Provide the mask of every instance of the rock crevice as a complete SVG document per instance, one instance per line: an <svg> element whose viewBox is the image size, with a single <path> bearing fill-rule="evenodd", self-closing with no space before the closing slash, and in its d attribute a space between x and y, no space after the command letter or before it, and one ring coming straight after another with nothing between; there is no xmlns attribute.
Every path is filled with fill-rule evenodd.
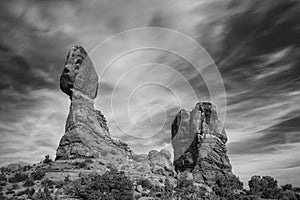
<svg viewBox="0 0 300 200"><path fill-rule="evenodd" d="M226 146L227 138L225 130L223 128L218 116L217 108L212 102L198 102L191 112L183 109L176 116L172 124L172 143L174 151L174 167L177 172L188 172L192 173L196 181L209 184L214 183L216 176L221 175L232 174L231 169L231 165L228 158Z"/></svg>
<svg viewBox="0 0 300 200"><path fill-rule="evenodd" d="M65 126L65 134L61 139L56 154L56 160L63 159L88 158L98 158L101 156L101 152L114 152L114 156L117 154L123 157L131 156L131 151L129 147L111 138L105 117L99 110L95 110L94 105L94 100L97 96L98 84L98 76L91 60L84 49L79 46L75 46L69 51L60 80L60 89L69 96L71 101L70 109Z"/></svg>

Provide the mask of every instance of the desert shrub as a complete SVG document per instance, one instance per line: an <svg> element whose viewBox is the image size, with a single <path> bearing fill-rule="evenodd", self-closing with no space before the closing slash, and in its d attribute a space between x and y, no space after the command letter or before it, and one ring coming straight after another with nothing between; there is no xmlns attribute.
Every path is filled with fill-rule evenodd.
<svg viewBox="0 0 300 200"><path fill-rule="evenodd" d="M43 159L43 163L47 164L52 162L52 160L49 155L46 155L44 161Z"/></svg>
<svg viewBox="0 0 300 200"><path fill-rule="evenodd" d="M40 180L45 176L45 172L42 170L36 170L36 171L31 173L31 178L33 178L33 180Z"/></svg>
<svg viewBox="0 0 300 200"><path fill-rule="evenodd" d="M65 175L64 182L66 183L70 182L70 179L68 174L66 177Z"/></svg>
<svg viewBox="0 0 300 200"><path fill-rule="evenodd" d="M7 198L2 195L4 195L3 192L0 192L0 200L7 200Z"/></svg>
<svg viewBox="0 0 300 200"><path fill-rule="evenodd" d="M235 199L238 197L235 195L235 191L243 189L243 184L239 179L239 178L234 175L220 175L216 177L216 184L213 188L213 190L217 196L218 196L222 199Z"/></svg>
<svg viewBox="0 0 300 200"><path fill-rule="evenodd" d="M42 186L46 188L53 188L53 187L55 184L55 182L47 178L48 179L44 179L41 183Z"/></svg>
<svg viewBox="0 0 300 200"><path fill-rule="evenodd" d="M250 189L250 193L254 195L258 195L262 190L261 179L261 177L257 175L254 176L253 175L249 181L248 180L248 185Z"/></svg>
<svg viewBox="0 0 300 200"><path fill-rule="evenodd" d="M261 179L261 177L256 175L256 176L251 177L251 179L248 183L250 189L250 193L258 196L259 197L267 199L273 199L271 198L279 199L279 196L281 199L285 199L284 191L291 191L293 188L291 184L287 184L282 186L282 189L278 188L277 181L273 177L269 176L263 176ZM286 192L286 194L291 194L290 192Z"/></svg>
<svg viewBox="0 0 300 200"><path fill-rule="evenodd" d="M286 185L282 185L281 187L283 190L284 191L289 190L293 190L293 188L292 184L284 184Z"/></svg>
<svg viewBox="0 0 300 200"><path fill-rule="evenodd" d="M20 188L20 186L16 183L15 182L12 186L14 190L15 188L15 190Z"/></svg>
<svg viewBox="0 0 300 200"><path fill-rule="evenodd" d="M137 180L136 183L138 185L140 185L144 188L150 189L152 186L151 182L147 179L145 178L141 178Z"/></svg>
<svg viewBox="0 0 300 200"><path fill-rule="evenodd" d="M115 170L109 170L105 174L101 175L95 175L89 179L84 179L84 178L70 182L66 187L66 191L68 194L72 194L79 197L80 199L93 200L97 200L99 199L104 200L108 200L112 199L117 200L132 200L132 189L133 185L130 179L123 173L121 173Z"/></svg>
<svg viewBox="0 0 300 200"><path fill-rule="evenodd" d="M175 192L174 197L175 199L190 200L202 199L202 195L201 191L197 191L197 189L198 188L194 187L193 182L192 180L188 180L186 177L182 177L177 181L177 185L175 188Z"/></svg>
<svg viewBox="0 0 300 200"><path fill-rule="evenodd" d="M170 183L169 179L166 178L164 184L164 196L167 197L171 197L173 193L174 188L172 184Z"/></svg>
<svg viewBox="0 0 300 200"><path fill-rule="evenodd" d="M137 170L139 172L144 172L148 169L146 167L142 166L140 167L138 167Z"/></svg>
<svg viewBox="0 0 300 200"><path fill-rule="evenodd" d="M20 196L24 194L28 195L30 197L35 193L35 189L33 188L28 188L24 190L17 193L17 194L15 195Z"/></svg>
<svg viewBox="0 0 300 200"><path fill-rule="evenodd" d="M278 195L275 197L279 200L297 200L297 198L294 192L290 190L288 190L282 191L284 190L280 191Z"/></svg>
<svg viewBox="0 0 300 200"><path fill-rule="evenodd" d="M193 181L191 180L189 180L185 177L180 178L177 182L177 187L175 188L179 189L191 187L193 186Z"/></svg>
<svg viewBox="0 0 300 200"><path fill-rule="evenodd" d="M3 182L1 181L6 182L7 180L7 179L5 175L4 174L0 174L0 182Z"/></svg>
<svg viewBox="0 0 300 200"><path fill-rule="evenodd" d="M8 179L10 183L18 183L24 181L26 181L28 179L28 175L23 173L18 172L14 174L14 176Z"/></svg>
<svg viewBox="0 0 300 200"><path fill-rule="evenodd" d="M43 189L43 192L41 189L38 191L33 199L34 200L53 200L53 197L52 199L51 194L48 188L47 187Z"/></svg>
<svg viewBox="0 0 300 200"><path fill-rule="evenodd" d="M8 168L6 167L5 167L1 167L0 170L1 168L1 173L8 173L12 171Z"/></svg>
<svg viewBox="0 0 300 200"><path fill-rule="evenodd" d="M55 187L58 188L62 188L64 185L64 181L56 181L55 183Z"/></svg>
<svg viewBox="0 0 300 200"><path fill-rule="evenodd" d="M276 196L280 192L278 187L277 184L277 179L276 181L273 177L267 176L263 176L261 180L262 194L261 198L272 198Z"/></svg>
<svg viewBox="0 0 300 200"><path fill-rule="evenodd" d="M35 184L33 180L31 179L27 179L23 185L25 187L30 187L34 185Z"/></svg>
<svg viewBox="0 0 300 200"><path fill-rule="evenodd" d="M89 163L90 164L94 162L90 159L85 159L84 161L78 162L78 161L74 163L75 167L80 169L83 168L87 167Z"/></svg>
<svg viewBox="0 0 300 200"><path fill-rule="evenodd" d="M15 194L15 191L13 190L9 190L4 194L8 194L6 195L11 194Z"/></svg>
<svg viewBox="0 0 300 200"><path fill-rule="evenodd" d="M31 168L31 166L29 165L27 165L23 167L23 170L24 172L30 170Z"/></svg>
<svg viewBox="0 0 300 200"><path fill-rule="evenodd" d="M0 186L5 186L7 182L7 179L5 175L3 174L1 174L0 177Z"/></svg>
<svg viewBox="0 0 300 200"><path fill-rule="evenodd" d="M293 187L292 191L293 190L295 192L300 193L300 187Z"/></svg>
<svg viewBox="0 0 300 200"><path fill-rule="evenodd" d="M87 163L83 161L84 162L76 162L75 164L77 168L85 168L87 165Z"/></svg>

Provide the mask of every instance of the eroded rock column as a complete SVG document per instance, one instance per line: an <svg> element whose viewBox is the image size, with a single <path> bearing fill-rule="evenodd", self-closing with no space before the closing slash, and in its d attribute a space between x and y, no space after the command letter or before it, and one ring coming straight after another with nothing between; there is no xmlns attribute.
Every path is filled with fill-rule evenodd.
<svg viewBox="0 0 300 200"><path fill-rule="evenodd" d="M98 84L98 76L91 60L84 49L79 46L75 46L69 51L60 80L60 87L63 92L69 96L71 101L70 110L67 118L64 135L61 139L56 154L56 159L92 158L97 158L112 153L112 156L118 155L125 156L130 153L130 149L124 144L119 144L119 142L111 138L109 132L104 115L99 111L95 110L94 105L94 100L97 96Z"/></svg>
<svg viewBox="0 0 300 200"><path fill-rule="evenodd" d="M192 111L181 110L174 119L172 126L172 143L174 151L174 167L177 172L188 172L192 173L195 181L210 184L214 183L217 175L221 175L232 174L231 170L232 170L227 153L226 145L227 139L226 133L219 120L216 106L210 102L198 102Z"/></svg>

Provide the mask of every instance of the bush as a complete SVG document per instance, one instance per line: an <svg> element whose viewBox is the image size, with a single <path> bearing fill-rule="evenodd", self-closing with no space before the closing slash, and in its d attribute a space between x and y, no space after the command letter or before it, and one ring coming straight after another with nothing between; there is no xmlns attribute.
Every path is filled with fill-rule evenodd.
<svg viewBox="0 0 300 200"><path fill-rule="evenodd" d="M55 184L55 182L49 179L46 179L42 181L41 184L43 187L48 188L53 188L53 187Z"/></svg>
<svg viewBox="0 0 300 200"><path fill-rule="evenodd" d="M73 195L77 196L82 199L91 200L99 200L97 199L106 200L112 200L110 199L119 200L132 200L132 189L133 185L130 179L126 177L124 173L117 172L116 170L111 170L102 175L95 175L89 179L84 179L84 178L70 182L67 186L67 193Z"/></svg>
<svg viewBox="0 0 300 200"><path fill-rule="evenodd" d="M234 175L218 175L216 179L216 184L213 188L213 190L217 196L218 196L222 199L234 199L236 198L235 191L243 189L243 184L239 179L239 178Z"/></svg>
<svg viewBox="0 0 300 200"><path fill-rule="evenodd" d="M284 190L286 191L281 191L277 197L278 200L297 200L297 198L294 192L290 190Z"/></svg>
<svg viewBox="0 0 300 200"><path fill-rule="evenodd" d="M34 185L35 184L33 180L32 179L28 179L28 181L27 179L23 185L25 187L30 187Z"/></svg>
<svg viewBox="0 0 300 200"><path fill-rule="evenodd" d="M252 176L250 181L248 183L250 190L251 194L252 194L264 197L265 198L272 198L278 194L280 192L277 185L277 180L269 176L265 176L261 178L260 176L254 175L256 176ZM285 187L290 187L285 185L285 186L282 187L285 189Z"/></svg>
<svg viewBox="0 0 300 200"><path fill-rule="evenodd" d="M293 190L293 188L292 184L284 184L286 185L282 185L281 187L283 190L284 191L289 190Z"/></svg>
<svg viewBox="0 0 300 200"><path fill-rule="evenodd" d="M258 195L262 190L261 179L261 177L257 175L254 176L253 175L249 181L248 180L248 185L250 189L250 193L254 195Z"/></svg>
<svg viewBox="0 0 300 200"><path fill-rule="evenodd" d="M15 189L15 190L20 188L20 186L16 183L12 185L13 189Z"/></svg>
<svg viewBox="0 0 300 200"><path fill-rule="evenodd" d="M46 155L44 161L43 159L43 163L47 164L52 162L52 160L49 155Z"/></svg>
<svg viewBox="0 0 300 200"><path fill-rule="evenodd" d="M295 192L295 188L290 184L286 184L278 188L277 181L273 177L267 176L263 176L262 178L259 176L253 176L249 182L248 182L251 194L254 194L262 198L269 199L290 200L296 200L297 196Z"/></svg>
<svg viewBox="0 0 300 200"><path fill-rule="evenodd" d="M204 191L200 190L193 185L193 181L192 180L188 180L186 177L182 177L178 180L177 185L175 188L175 193L173 196L176 198L174 199L191 200L203 199L204 195ZM166 185L165 186L166 188Z"/></svg>
<svg viewBox="0 0 300 200"><path fill-rule="evenodd" d="M1 174L0 177L0 186L5 186L7 182L7 179L5 175L3 174Z"/></svg>
<svg viewBox="0 0 300 200"><path fill-rule="evenodd" d="M76 162L73 164L77 167L76 168L82 169L80 168L85 168L87 165L87 163L83 161L84 162Z"/></svg>
<svg viewBox="0 0 300 200"><path fill-rule="evenodd" d="M9 178L9 182L12 183L18 183L24 181L26 181L28 179L28 175L27 174L23 174L23 173L18 172L16 173L15 173L13 177Z"/></svg>
<svg viewBox="0 0 300 200"><path fill-rule="evenodd" d="M53 197L52 199L51 194L48 188L47 187L42 191L41 189L37 192L35 198L34 196L33 200L53 200Z"/></svg>
<svg viewBox="0 0 300 200"><path fill-rule="evenodd" d="M75 167L80 169L83 168L87 167L89 163L90 164L94 162L90 159L85 159L84 161L78 162L78 161L74 163Z"/></svg>
<svg viewBox="0 0 300 200"><path fill-rule="evenodd" d="M64 181L56 181L55 183L55 187L58 188L62 188L64 185Z"/></svg>
<svg viewBox="0 0 300 200"><path fill-rule="evenodd" d="M27 165L23 167L23 170L24 172L30 170L31 168L31 166L29 165Z"/></svg>
<svg viewBox="0 0 300 200"><path fill-rule="evenodd" d="M138 179L136 183L138 185L140 185L144 188L150 189L152 186L151 182L147 179L145 178L140 178L142 179Z"/></svg>
<svg viewBox="0 0 300 200"><path fill-rule="evenodd" d="M0 174L0 182L7 182L7 179L5 175L4 174Z"/></svg>
<svg viewBox="0 0 300 200"><path fill-rule="evenodd" d="M169 179L166 178L165 180L164 187L164 196L169 197L171 197L173 193L174 188L172 184L170 183Z"/></svg>
<svg viewBox="0 0 300 200"><path fill-rule="evenodd" d="M42 170L38 170L36 171L31 173L31 178L33 178L33 180L40 180L45 176L45 172Z"/></svg>
<svg viewBox="0 0 300 200"><path fill-rule="evenodd" d="M15 191L13 190L9 190L5 193L8 195L9 194L15 194Z"/></svg>
<svg viewBox="0 0 300 200"><path fill-rule="evenodd" d="M35 193L35 189L33 188L28 188L25 190L21 191L16 194L18 196L20 196L24 194L28 195L30 197Z"/></svg>

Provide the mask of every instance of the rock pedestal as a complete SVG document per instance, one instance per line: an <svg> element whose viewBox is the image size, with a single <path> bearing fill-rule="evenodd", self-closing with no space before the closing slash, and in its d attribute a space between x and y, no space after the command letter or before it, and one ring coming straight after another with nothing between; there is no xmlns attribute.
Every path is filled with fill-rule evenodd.
<svg viewBox="0 0 300 200"><path fill-rule="evenodd" d="M88 158L98 158L104 155L112 154L111 156L119 155L125 157L131 154L131 151L127 145L111 138L109 132L104 115L101 112L94 109L94 100L97 96L98 84L98 77L91 60L84 49L79 46L75 46L69 51L60 80L60 89L69 96L71 101L70 109L65 128L65 134L61 139L56 154L56 160L63 159Z"/></svg>
<svg viewBox="0 0 300 200"><path fill-rule="evenodd" d="M227 137L222 125L219 120L216 106L210 102L199 102L192 111L181 110L174 119L172 126L172 143L174 151L174 167L177 172L188 172L193 174L195 181L207 184L214 184L217 175L232 175L232 168L226 153L227 151L226 147Z"/></svg>

